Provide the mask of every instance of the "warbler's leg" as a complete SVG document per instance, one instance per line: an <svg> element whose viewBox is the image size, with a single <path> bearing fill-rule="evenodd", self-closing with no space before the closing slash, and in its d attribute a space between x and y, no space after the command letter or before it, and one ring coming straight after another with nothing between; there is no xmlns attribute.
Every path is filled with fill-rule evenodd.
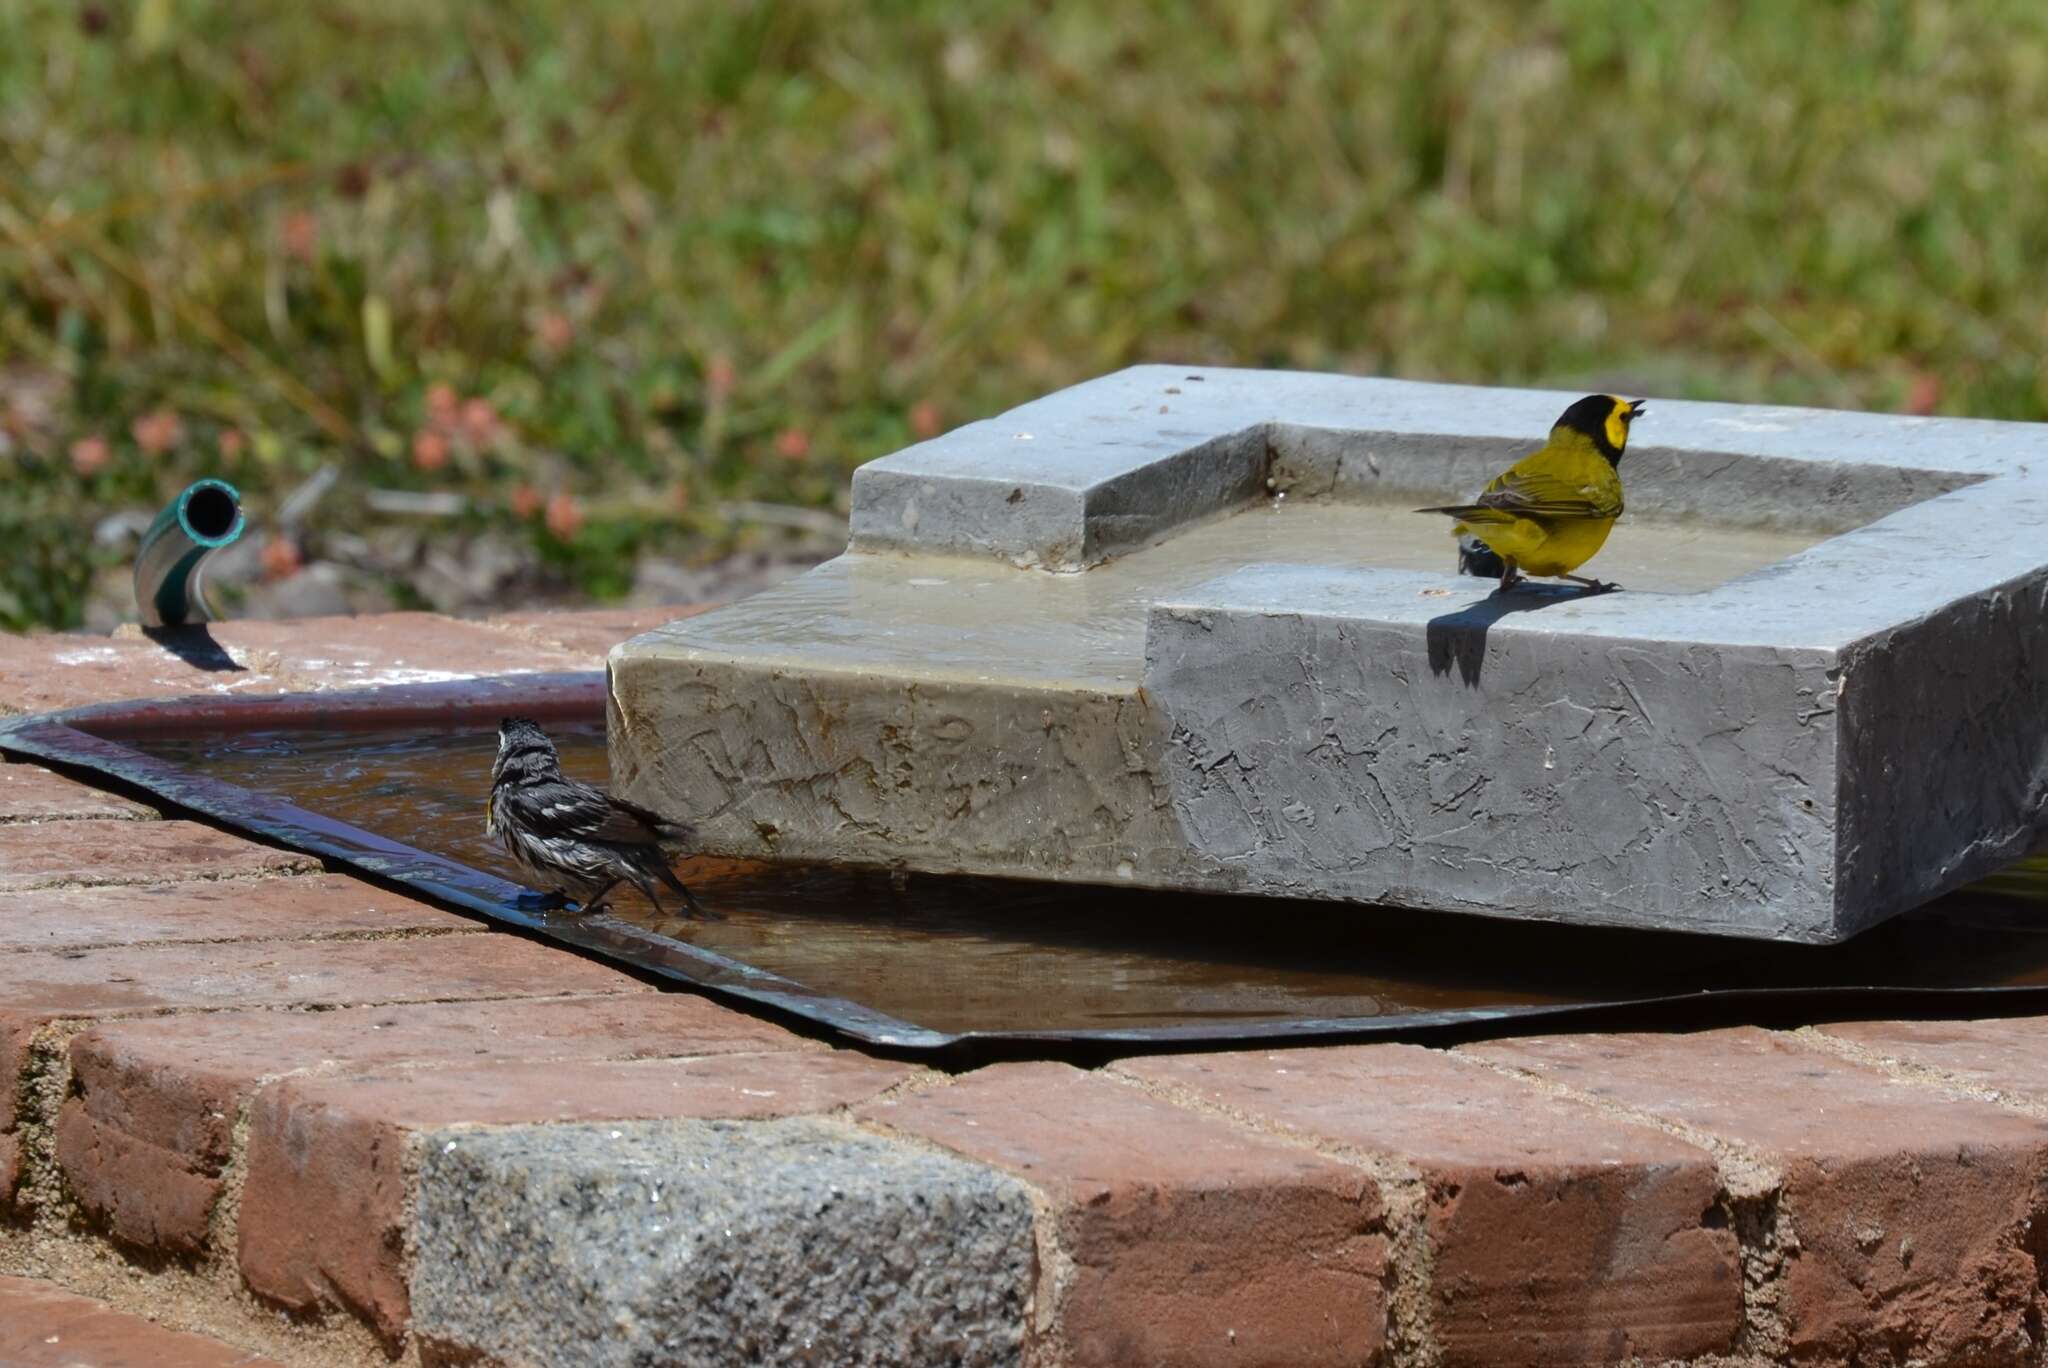
<svg viewBox="0 0 2048 1368"><path fill-rule="evenodd" d="M1565 574L1559 577L1586 587L1591 594L1602 594L1617 591L1621 586L1617 583Z"/></svg>
<svg viewBox="0 0 2048 1368"><path fill-rule="evenodd" d="M1504 567L1497 592L1507 592L1521 582L1523 578L1513 557L1502 556L1502 562Z"/></svg>
<svg viewBox="0 0 2048 1368"><path fill-rule="evenodd" d="M679 880L673 885L680 893L688 911L695 916L709 918L713 916L697 901L685 884Z"/></svg>
<svg viewBox="0 0 2048 1368"><path fill-rule="evenodd" d="M591 895L580 900L578 906L580 912L587 913L604 910L606 899L619 881L616 876L608 880Z"/></svg>
<svg viewBox="0 0 2048 1368"><path fill-rule="evenodd" d="M622 875L648 899L659 916L665 917L669 915L658 896L651 879L636 870Z"/></svg>

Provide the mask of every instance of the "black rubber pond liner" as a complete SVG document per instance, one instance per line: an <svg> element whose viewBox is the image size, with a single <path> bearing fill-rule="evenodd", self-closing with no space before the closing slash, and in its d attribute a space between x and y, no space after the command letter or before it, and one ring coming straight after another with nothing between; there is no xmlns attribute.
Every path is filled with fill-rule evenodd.
<svg viewBox="0 0 2048 1368"><path fill-rule="evenodd" d="M490 731L500 716L515 712L549 723L589 725L604 715L605 676L591 672L503 676L319 693L258 696L207 695L107 704L0 722L0 751L100 778L247 835L311 855L448 907L460 909L714 996L784 1014L882 1050L928 1056L1098 1055L1240 1045L1512 1034L1538 1028L1810 1020L1870 1010L1910 1016L2048 1010L2048 902L2043 902L2038 956L2025 965L2038 982L1999 982L1996 963L1962 969L1995 981L1936 985L1908 982L1710 988L1682 993L1581 992L1576 1000L1344 1016L1312 1015L1065 1029L933 1029L613 915L547 914L529 889L480 869L165 759L133 745L139 738L281 731L324 736L363 732ZM1501 927L1500 935L1545 933L1521 924L1477 923ZM1904 972L1930 972L1907 957ZM1665 945L1698 939L1671 935Z"/></svg>

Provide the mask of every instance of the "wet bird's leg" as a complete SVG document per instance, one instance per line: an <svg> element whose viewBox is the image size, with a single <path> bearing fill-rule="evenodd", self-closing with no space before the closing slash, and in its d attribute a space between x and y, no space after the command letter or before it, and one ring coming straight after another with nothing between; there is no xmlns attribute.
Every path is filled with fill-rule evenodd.
<svg viewBox="0 0 2048 1368"><path fill-rule="evenodd" d="M669 915L658 896L651 879L637 872L630 872L622 875L648 899L659 916L665 917Z"/></svg>
<svg viewBox="0 0 2048 1368"><path fill-rule="evenodd" d="M586 913L604 910L605 900L620 880L614 876L598 889L594 894L579 901L579 911Z"/></svg>
<svg viewBox="0 0 2048 1368"><path fill-rule="evenodd" d="M1590 594L1596 595L1617 591L1621 586L1617 583L1565 574L1558 577L1586 587Z"/></svg>

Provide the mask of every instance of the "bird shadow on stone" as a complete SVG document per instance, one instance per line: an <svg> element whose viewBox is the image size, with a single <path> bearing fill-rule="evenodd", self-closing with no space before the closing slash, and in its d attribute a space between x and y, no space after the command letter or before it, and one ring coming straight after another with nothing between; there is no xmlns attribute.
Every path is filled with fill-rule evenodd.
<svg viewBox="0 0 2048 1368"><path fill-rule="evenodd" d="M1586 590L1524 582L1510 590L1498 592L1456 611L1428 620L1425 631L1428 662L1433 675L1446 676L1455 668L1463 685L1476 688L1482 681L1489 628L1505 616L1535 610L1584 597Z"/></svg>
<svg viewBox="0 0 2048 1368"><path fill-rule="evenodd" d="M184 663L194 669L207 672L242 672L247 668L237 662L213 637L205 624L193 624L173 627L146 627L142 629L145 637L177 657Z"/></svg>

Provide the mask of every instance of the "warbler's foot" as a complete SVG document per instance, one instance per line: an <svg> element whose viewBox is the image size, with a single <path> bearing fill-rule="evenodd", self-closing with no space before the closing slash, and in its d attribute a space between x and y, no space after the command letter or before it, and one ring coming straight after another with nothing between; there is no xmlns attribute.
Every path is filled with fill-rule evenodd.
<svg viewBox="0 0 2048 1368"><path fill-rule="evenodd" d="M1585 587L1588 596L1610 593L1620 590L1621 586L1617 583L1570 575L1563 575L1562 578Z"/></svg>
<svg viewBox="0 0 2048 1368"><path fill-rule="evenodd" d="M725 915L707 909L696 897L685 888L681 893L689 914L702 919L720 921L726 920Z"/></svg>
<svg viewBox="0 0 2048 1368"><path fill-rule="evenodd" d="M1510 572L1502 575L1495 593L1506 593L1516 588L1525 582L1525 578L1517 573Z"/></svg>

